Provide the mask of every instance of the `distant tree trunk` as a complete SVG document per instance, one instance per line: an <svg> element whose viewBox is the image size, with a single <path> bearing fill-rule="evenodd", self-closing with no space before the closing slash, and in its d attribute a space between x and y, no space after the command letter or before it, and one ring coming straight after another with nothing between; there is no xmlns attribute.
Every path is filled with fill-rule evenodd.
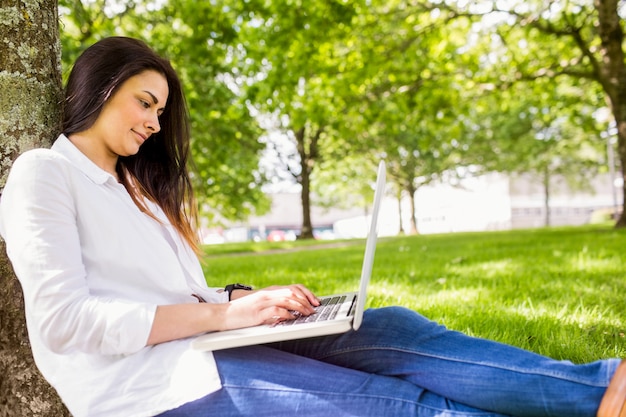
<svg viewBox="0 0 626 417"><path fill-rule="evenodd" d="M301 183L302 188L301 195L302 215L303 219L301 228L301 232L299 236L300 239L313 239L313 230L311 217L310 190L310 178L308 173L303 175Z"/></svg>
<svg viewBox="0 0 626 417"><path fill-rule="evenodd" d="M406 190L410 197L409 202L410 200L410 214L411 212L410 221L410 227L409 234L414 235L418 234L417 217L416 208L416 204L415 202L417 189L413 185L411 181L408 182Z"/></svg>
<svg viewBox="0 0 626 417"><path fill-rule="evenodd" d="M544 205L545 213L544 222L544 226L549 227L551 224L550 200L550 175L549 168L545 167L543 172L543 176L542 180L544 189Z"/></svg>
<svg viewBox="0 0 626 417"><path fill-rule="evenodd" d="M22 152L33 147L48 146L59 131L62 99L59 34L57 0L41 0L28 2L0 0L0 11L3 17L0 27L0 106L2 112L0 119L0 187L4 187L6 176L14 159ZM34 364L27 336L21 288L6 256L4 241L0 243L0 417L70 416L55 392L41 376Z"/></svg>
<svg viewBox="0 0 626 417"><path fill-rule="evenodd" d="M301 171L297 179L302 186L301 197L303 222L299 239L314 239L311 217L311 210L310 195L311 191L310 184L311 174L319 154L318 143L320 139L323 129L321 128L311 135L308 134L306 127L303 127L295 132L297 150L300 158Z"/></svg>
<svg viewBox="0 0 626 417"><path fill-rule="evenodd" d="M626 66L624 62L624 53L623 49L624 35L621 25L621 19L618 12L618 0L595 0L594 4L598 12L599 24L596 26L601 40L601 46L602 60L597 69L599 76L599 81L607 95L616 124L618 141L618 151L623 181L622 195L626 197ZM626 227L626 211L623 204L621 214L617 220L616 227Z"/></svg>
<svg viewBox="0 0 626 417"><path fill-rule="evenodd" d="M399 229L399 234L403 235L406 234L404 230L404 228L402 220L403 216L402 209L402 190L398 189L397 197L398 203L398 209Z"/></svg>

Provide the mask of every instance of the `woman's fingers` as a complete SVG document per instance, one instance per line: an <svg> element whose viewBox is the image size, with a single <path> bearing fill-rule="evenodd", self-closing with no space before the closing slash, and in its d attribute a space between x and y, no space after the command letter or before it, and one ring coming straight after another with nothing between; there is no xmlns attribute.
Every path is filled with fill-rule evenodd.
<svg viewBox="0 0 626 417"><path fill-rule="evenodd" d="M315 312L314 306L320 305L315 297L305 287L301 286L296 286L292 290L295 298L290 298L291 305L295 307L291 309L298 311L302 314L309 315ZM311 298L312 296L314 299L313 301Z"/></svg>
<svg viewBox="0 0 626 417"><path fill-rule="evenodd" d="M287 290L291 291L292 296L302 301L302 303L311 306L319 306L320 304L319 299L308 288L303 285L299 284L292 284L292 285L281 287L276 286L272 287L268 287L267 290Z"/></svg>
<svg viewBox="0 0 626 417"><path fill-rule="evenodd" d="M295 286L291 286L273 290L269 290L265 293L267 305L268 308L277 307L286 311L287 312L294 311L304 315L314 314L315 310L306 294L299 288ZM282 313L281 317L286 318ZM260 292L265 292L265 289Z"/></svg>
<svg viewBox="0 0 626 417"><path fill-rule="evenodd" d="M266 313L271 316L263 322L266 324L274 324L285 321L293 320L302 315L299 312L278 307L272 307L274 308L267 309Z"/></svg>
<svg viewBox="0 0 626 417"><path fill-rule="evenodd" d="M269 287L229 302L233 306L228 313L228 321L230 326L237 327L245 327L260 324L271 324L281 321L294 319L301 315L308 316L316 312L314 307L319 306L319 301L309 289L299 283L294 285Z"/></svg>
<svg viewBox="0 0 626 417"><path fill-rule="evenodd" d="M315 306L319 306L320 302L318 298L306 287L300 284L296 284L295 286L305 298L306 298L310 305Z"/></svg>

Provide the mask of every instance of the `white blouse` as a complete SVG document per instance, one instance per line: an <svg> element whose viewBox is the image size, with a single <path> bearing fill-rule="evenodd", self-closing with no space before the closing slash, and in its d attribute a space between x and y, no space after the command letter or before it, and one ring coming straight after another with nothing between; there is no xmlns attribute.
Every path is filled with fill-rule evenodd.
<svg viewBox="0 0 626 417"><path fill-rule="evenodd" d="M23 289L29 336L36 364L44 376L58 392L73 416L151 416L199 398L219 389L221 384L212 353L191 350L189 338L146 347L157 305L199 302L191 294L198 294L210 303L228 302L228 294L207 286L199 261L155 204L150 206L160 223L140 211L123 186L79 151L65 136L61 135L50 149L37 149L25 152L14 163L0 200L0 233L6 242L7 252Z"/></svg>

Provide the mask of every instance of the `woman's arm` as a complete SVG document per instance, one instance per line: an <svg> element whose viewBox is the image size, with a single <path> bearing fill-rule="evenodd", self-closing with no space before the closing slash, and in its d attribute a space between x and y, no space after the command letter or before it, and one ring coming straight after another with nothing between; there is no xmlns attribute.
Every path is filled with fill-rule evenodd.
<svg viewBox="0 0 626 417"><path fill-rule="evenodd" d="M318 306L319 302L312 292L302 285L283 286L271 287L257 291L233 291L231 302L218 304L209 303L162 305L157 307L151 331L146 345L152 345L211 331L219 331L272 323L282 320L294 319L293 311L303 315L310 315L315 311L313 306Z"/></svg>

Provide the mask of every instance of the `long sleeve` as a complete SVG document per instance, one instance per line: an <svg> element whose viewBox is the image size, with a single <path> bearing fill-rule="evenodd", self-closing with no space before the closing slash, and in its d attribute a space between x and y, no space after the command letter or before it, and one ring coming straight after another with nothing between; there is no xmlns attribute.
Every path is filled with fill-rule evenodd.
<svg viewBox="0 0 626 417"><path fill-rule="evenodd" d="M39 150L29 153L16 161L2 196L0 216L1 231L7 243L7 251L23 288L29 323L47 347L55 352L60 353L73 349L86 352L99 352L105 354L124 354L134 352L144 347L149 333L156 306L149 304L118 300L91 294L87 284L87 272L83 264L75 203L67 173L69 168L47 150Z"/></svg>
<svg viewBox="0 0 626 417"><path fill-rule="evenodd" d="M124 187L80 152L65 136L61 135L51 149L39 149L26 152L15 161L0 199L0 233L6 242L7 252L23 289L29 338L35 362L46 379L59 393L74 416L102 417L116 415L143 417L155 415L218 390L222 384L211 352L193 351L189 339L181 339L153 346L146 346L158 305L197 303L194 293L201 293L213 302L222 302L225 296L207 287L199 260L165 219L158 220L140 211Z"/></svg>

